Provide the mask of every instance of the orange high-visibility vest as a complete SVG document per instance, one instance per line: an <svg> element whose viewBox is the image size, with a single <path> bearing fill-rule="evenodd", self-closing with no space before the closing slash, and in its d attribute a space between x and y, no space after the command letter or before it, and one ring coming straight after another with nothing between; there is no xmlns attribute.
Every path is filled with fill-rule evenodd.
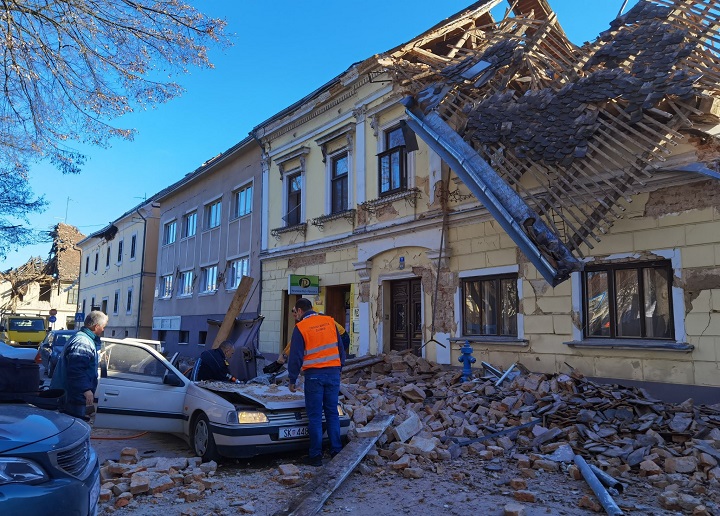
<svg viewBox="0 0 720 516"><path fill-rule="evenodd" d="M333 317L322 315L311 315L298 322L296 326L303 337L305 344L305 349L302 370L313 368L336 367L340 367L341 364L338 347L337 331Z"/></svg>

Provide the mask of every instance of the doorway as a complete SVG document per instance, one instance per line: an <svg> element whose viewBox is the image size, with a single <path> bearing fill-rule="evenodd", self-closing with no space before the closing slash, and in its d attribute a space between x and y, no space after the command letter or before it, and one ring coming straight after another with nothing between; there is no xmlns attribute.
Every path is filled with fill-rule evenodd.
<svg viewBox="0 0 720 516"><path fill-rule="evenodd" d="M399 351L412 350L417 356L421 356L422 334L422 300L421 281L418 277L413 279L401 280L391 282L391 308L390 321L391 325L390 338L390 347L392 351Z"/></svg>

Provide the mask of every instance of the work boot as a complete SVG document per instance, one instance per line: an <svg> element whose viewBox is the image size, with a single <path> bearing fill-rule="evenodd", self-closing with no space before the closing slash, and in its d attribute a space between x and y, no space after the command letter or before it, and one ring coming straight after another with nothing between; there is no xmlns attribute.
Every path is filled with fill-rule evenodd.
<svg viewBox="0 0 720 516"><path fill-rule="evenodd" d="M316 456L312 457L308 457L306 461L307 464L311 466L318 467L322 466L322 456Z"/></svg>

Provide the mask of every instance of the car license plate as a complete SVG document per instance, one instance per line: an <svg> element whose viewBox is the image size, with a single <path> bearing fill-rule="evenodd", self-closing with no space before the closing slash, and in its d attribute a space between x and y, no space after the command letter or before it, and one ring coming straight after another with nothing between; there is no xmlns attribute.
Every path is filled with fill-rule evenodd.
<svg viewBox="0 0 720 516"><path fill-rule="evenodd" d="M279 435L280 439L285 439L302 437L306 437L309 435L308 426L300 426L298 427L289 427L281 428Z"/></svg>
<svg viewBox="0 0 720 516"><path fill-rule="evenodd" d="M89 515L97 515L97 507L99 498L100 490L100 476L98 475L95 479L91 488L89 495Z"/></svg>

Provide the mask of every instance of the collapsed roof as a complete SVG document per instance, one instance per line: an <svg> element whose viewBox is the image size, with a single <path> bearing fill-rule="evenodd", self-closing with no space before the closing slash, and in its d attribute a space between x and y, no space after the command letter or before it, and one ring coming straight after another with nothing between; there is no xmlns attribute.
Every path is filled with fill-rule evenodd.
<svg viewBox="0 0 720 516"><path fill-rule="evenodd" d="M706 147L719 143L710 130L717 122L720 64L715 46L719 41L720 6L717 0L641 0L593 42L580 48L569 42L546 0L522 0L513 3L513 13L500 21L464 28L464 34L440 52L410 46L397 49L380 59L405 92L410 126L438 153L498 221L549 283L556 286L582 267L583 249L590 249L622 214L621 200L629 201L649 180L663 170L703 174L720 180L715 154L700 159L695 152L669 162L666 158L681 139L690 136Z"/></svg>

